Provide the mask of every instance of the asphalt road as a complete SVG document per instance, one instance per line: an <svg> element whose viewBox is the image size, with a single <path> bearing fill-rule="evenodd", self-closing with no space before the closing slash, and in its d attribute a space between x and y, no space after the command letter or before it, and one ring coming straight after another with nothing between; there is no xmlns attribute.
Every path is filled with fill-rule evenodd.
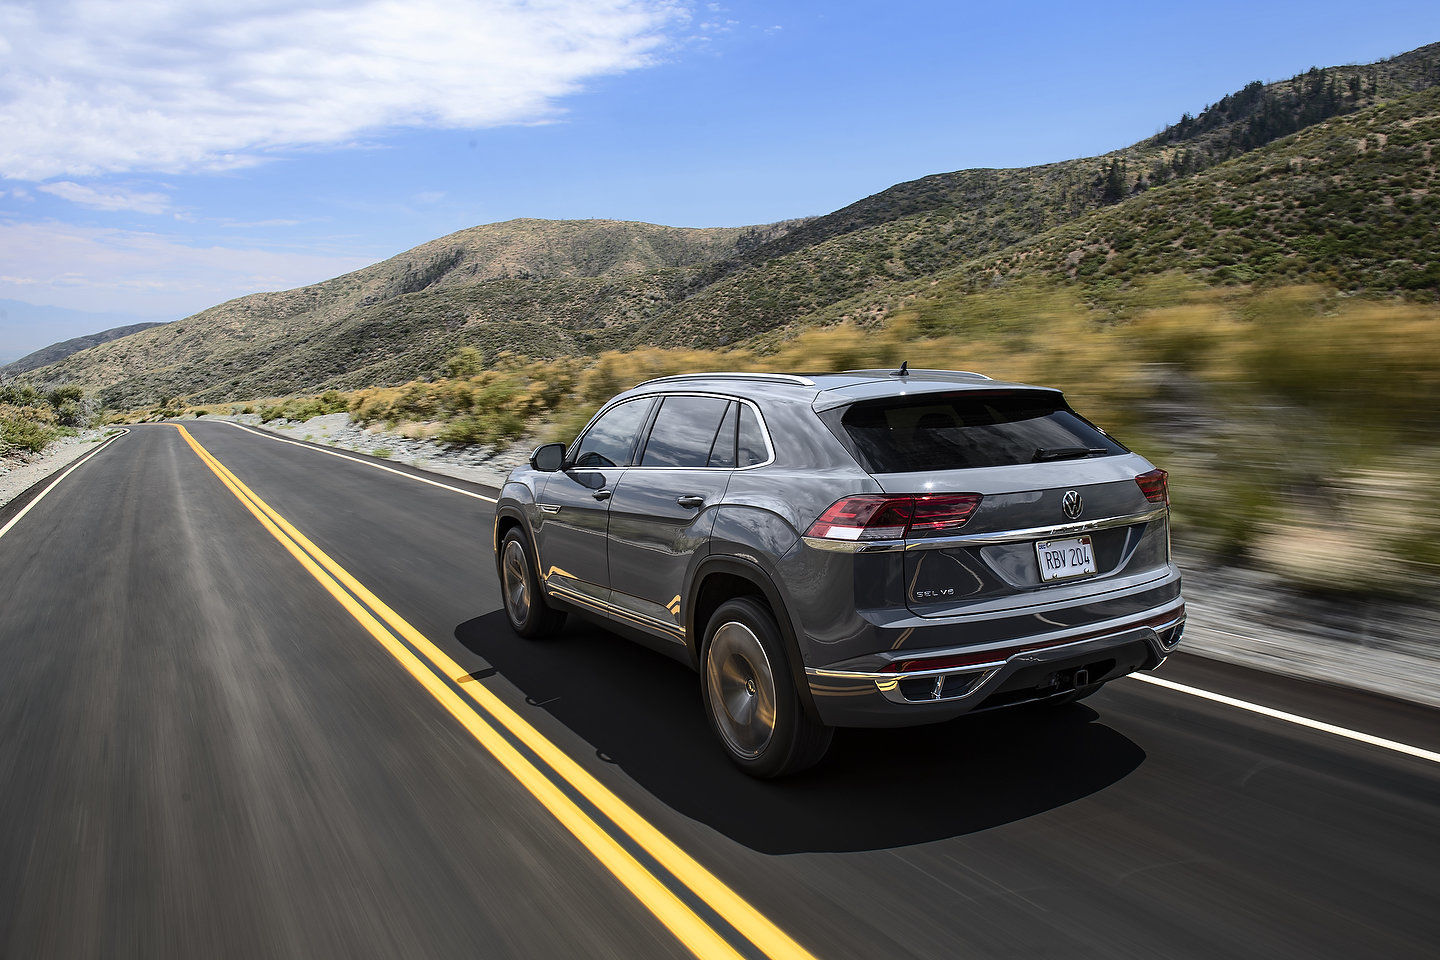
<svg viewBox="0 0 1440 960"><path fill-rule="evenodd" d="M581 622L543 644L515 638L502 616L490 552L491 509L485 489L392 466L391 471L203 420L185 428L238 482L232 490L173 425L141 425L91 456L51 489L0 509L0 528L28 508L0 541L0 957L682 957L692 955L867 957L1432 957L1440 940L1440 763L1129 678L1052 714L992 715L906 731L842 731L824 767L783 783L754 783L727 765L700 715L697 678L679 665ZM1432 751L1440 750L1440 714L1401 703L1176 656L1160 677ZM315 546L296 546L276 515Z"/></svg>

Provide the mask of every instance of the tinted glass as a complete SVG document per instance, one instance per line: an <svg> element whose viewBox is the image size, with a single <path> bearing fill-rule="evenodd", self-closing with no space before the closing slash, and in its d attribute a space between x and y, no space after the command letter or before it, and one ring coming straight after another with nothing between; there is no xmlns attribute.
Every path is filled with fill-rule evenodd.
<svg viewBox="0 0 1440 960"><path fill-rule="evenodd" d="M857 404L847 409L840 422L858 460L870 473L894 473L1009 465L1126 453L1124 447L1069 410L1061 398L1049 394L1015 393L1008 394L927 396Z"/></svg>
<svg viewBox="0 0 1440 960"><path fill-rule="evenodd" d="M747 404L742 404L740 413L737 458L738 466L743 467L763 463L769 458L769 454L762 429L754 410Z"/></svg>
<svg viewBox="0 0 1440 960"><path fill-rule="evenodd" d="M730 402L721 398L671 396L664 399L645 446L640 466L685 467L701 467L706 466L720 426Z"/></svg>
<svg viewBox="0 0 1440 960"><path fill-rule="evenodd" d="M708 465L712 467L734 467L736 463L736 440L738 409L740 405L735 402L730 402L711 449Z"/></svg>
<svg viewBox="0 0 1440 960"><path fill-rule="evenodd" d="M639 433L643 426L653 402L649 398L620 404L605 413L583 436L574 458L574 465L581 467L605 467L628 465Z"/></svg>

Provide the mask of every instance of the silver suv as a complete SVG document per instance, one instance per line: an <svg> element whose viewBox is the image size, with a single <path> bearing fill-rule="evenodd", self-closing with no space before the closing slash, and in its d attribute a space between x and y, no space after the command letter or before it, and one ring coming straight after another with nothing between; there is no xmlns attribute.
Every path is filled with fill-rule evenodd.
<svg viewBox="0 0 1440 960"><path fill-rule="evenodd" d="M706 715L731 759L753 776L772 777L803 769L823 757L836 726L901 726L946 720L968 712L1035 702L1066 703L1090 695L1111 679L1159 665L1179 641L1186 614L1169 542L1167 475L1073 411L1058 390L996 381L975 373L902 369L811 375L719 373L667 377L641 384L608 401L571 445L546 444L508 478L497 505L494 543L505 608L516 632L534 638L556 632L570 611L587 616L698 669Z"/></svg>

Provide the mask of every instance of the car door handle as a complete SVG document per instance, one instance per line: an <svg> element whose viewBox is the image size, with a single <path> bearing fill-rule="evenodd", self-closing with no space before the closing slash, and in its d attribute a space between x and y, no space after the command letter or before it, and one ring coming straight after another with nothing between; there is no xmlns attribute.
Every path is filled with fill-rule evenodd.
<svg viewBox="0 0 1440 960"><path fill-rule="evenodd" d="M679 506L689 509L698 509L706 503L703 497L695 495L679 496L676 501Z"/></svg>
<svg viewBox="0 0 1440 960"><path fill-rule="evenodd" d="M608 500L612 494L612 490L605 488L593 492L592 496L598 501Z"/></svg>

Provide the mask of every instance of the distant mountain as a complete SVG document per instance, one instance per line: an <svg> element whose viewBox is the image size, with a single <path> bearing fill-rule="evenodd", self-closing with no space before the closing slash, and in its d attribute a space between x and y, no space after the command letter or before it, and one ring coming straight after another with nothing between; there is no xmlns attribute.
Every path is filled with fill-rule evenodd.
<svg viewBox="0 0 1440 960"><path fill-rule="evenodd" d="M908 300L973 285L1039 276L1059 282L1122 283L1157 270L1180 269L1219 282L1308 280L1366 291L1434 296L1437 288L1435 117L1440 70L1440 43L1374 64L1314 69L1280 82L1251 84L1146 140L1109 154L1020 169L965 170L903 183L824 216L754 228L684 229L608 221L519 220L462 230L351 274L298 290L245 296L161 328L91 349L30 374L38 382L73 380L99 389L112 404L130 407L177 395L204 402L406 381L433 373L458 345L544 357L642 345L711 346L740 341L800 323L880 318Z"/></svg>
<svg viewBox="0 0 1440 960"><path fill-rule="evenodd" d="M50 345L74 338L88 336L94 331L157 321L156 317L109 311L86 310L31 303L20 300L0 298L0 366L9 364Z"/></svg>
<svg viewBox="0 0 1440 960"><path fill-rule="evenodd" d="M43 366L58 362L77 352L164 324L161 322L142 322L118 327L56 343L24 356L0 367L0 376L11 376L37 369Z"/></svg>

